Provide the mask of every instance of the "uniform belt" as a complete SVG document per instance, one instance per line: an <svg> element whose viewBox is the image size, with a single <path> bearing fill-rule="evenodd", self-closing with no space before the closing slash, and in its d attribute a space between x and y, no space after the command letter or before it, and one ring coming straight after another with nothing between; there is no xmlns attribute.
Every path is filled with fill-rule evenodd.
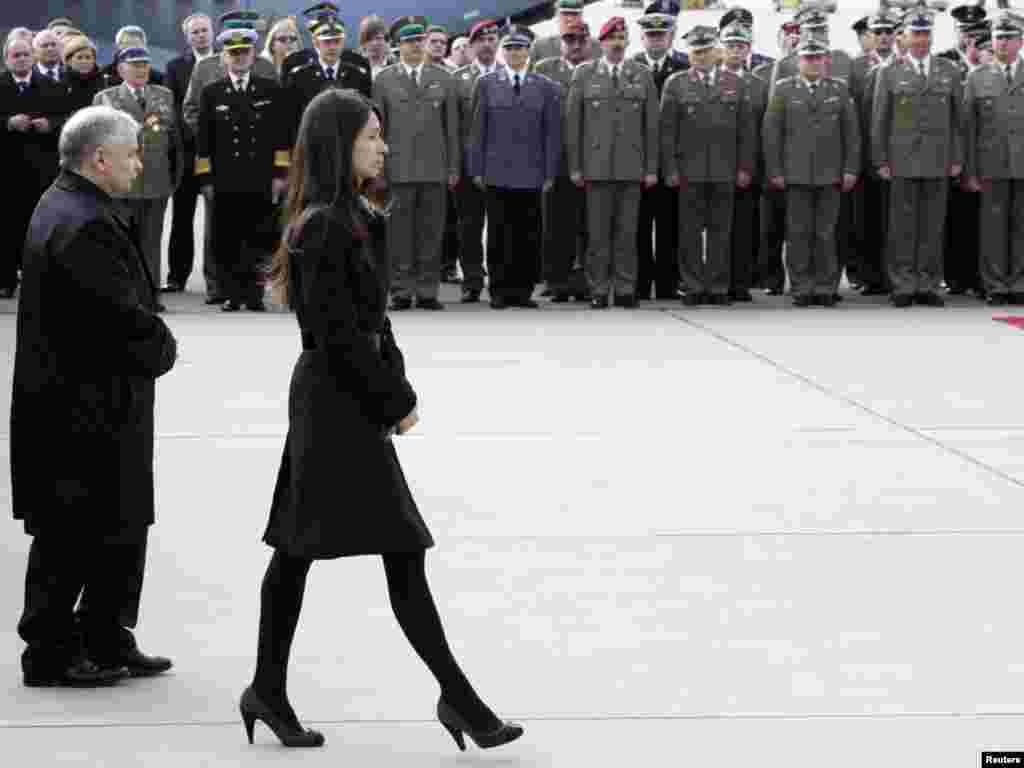
<svg viewBox="0 0 1024 768"><path fill-rule="evenodd" d="M314 337L311 333L303 332L301 336L302 342L302 349L306 351L311 351L317 349L316 341ZM363 335L370 339L379 354L381 350L381 334L377 332L364 332L360 335Z"/></svg>

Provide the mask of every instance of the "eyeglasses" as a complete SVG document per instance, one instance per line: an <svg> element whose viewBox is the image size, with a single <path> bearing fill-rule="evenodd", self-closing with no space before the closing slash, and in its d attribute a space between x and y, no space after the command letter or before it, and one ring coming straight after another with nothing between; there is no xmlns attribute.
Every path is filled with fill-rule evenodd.
<svg viewBox="0 0 1024 768"><path fill-rule="evenodd" d="M788 25L783 25L782 29L785 34L798 34L800 31L800 25L796 24L792 24Z"/></svg>
<svg viewBox="0 0 1024 768"><path fill-rule="evenodd" d="M279 36L275 37L275 41L279 42L283 42L290 43L298 42L300 38L295 35L287 35L283 36Z"/></svg>

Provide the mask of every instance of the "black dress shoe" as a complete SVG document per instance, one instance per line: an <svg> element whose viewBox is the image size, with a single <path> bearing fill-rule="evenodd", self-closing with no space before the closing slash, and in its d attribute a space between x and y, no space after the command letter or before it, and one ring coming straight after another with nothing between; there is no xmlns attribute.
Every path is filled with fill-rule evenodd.
<svg viewBox="0 0 1024 768"><path fill-rule="evenodd" d="M225 302L226 298L219 296L210 296L206 298L204 303L209 306L221 305Z"/></svg>
<svg viewBox="0 0 1024 768"><path fill-rule="evenodd" d="M160 293L176 293L184 291L184 284L169 280L164 286L160 288Z"/></svg>
<svg viewBox="0 0 1024 768"><path fill-rule="evenodd" d="M527 298L525 299L521 299L516 302L516 306L527 309L535 309L539 308L539 304L531 298Z"/></svg>
<svg viewBox="0 0 1024 768"><path fill-rule="evenodd" d="M656 300L662 301L667 300L674 300L678 298L678 292L656 292Z"/></svg>
<svg viewBox="0 0 1024 768"><path fill-rule="evenodd" d="M1009 298L1010 299L1009 295L994 293L988 296L985 303L990 306L1005 306L1010 303Z"/></svg>
<svg viewBox="0 0 1024 768"><path fill-rule="evenodd" d="M163 303L157 302L154 308L156 313L163 313L167 311L166 307Z"/></svg>
<svg viewBox="0 0 1024 768"><path fill-rule="evenodd" d="M615 306L628 309L636 308L638 304L635 295L615 296Z"/></svg>
<svg viewBox="0 0 1024 768"><path fill-rule="evenodd" d="M801 295L793 297L792 303L794 307L804 308L812 306L813 302L813 297Z"/></svg>
<svg viewBox="0 0 1024 768"><path fill-rule="evenodd" d="M461 303L467 304L470 303L478 303L480 299L481 290L479 289L464 288L462 290Z"/></svg>
<svg viewBox="0 0 1024 768"><path fill-rule="evenodd" d="M96 663L100 668L105 669L123 670L129 677L152 677L163 673L171 669L173 664L170 659L158 656L149 656L134 648L122 650L119 654L109 657L98 657Z"/></svg>
<svg viewBox="0 0 1024 768"><path fill-rule="evenodd" d="M836 296L832 295L833 296L820 296L816 297L817 302L816 303L823 307L829 308L833 308L837 306L837 301Z"/></svg>
<svg viewBox="0 0 1024 768"><path fill-rule="evenodd" d="M945 306L945 301L941 297L934 293L924 293L915 295L914 299L915 303L925 306L936 307L941 307Z"/></svg>
<svg viewBox="0 0 1024 768"><path fill-rule="evenodd" d="M497 310L502 310L506 309L509 305L507 301L503 297L497 296L499 297L492 297L490 300L490 308Z"/></svg>
<svg viewBox="0 0 1024 768"><path fill-rule="evenodd" d="M101 667L89 659L82 659L60 669L48 670L24 670L23 675L23 684L28 687L75 687L84 688L103 687L116 684L125 677L125 672L119 667L114 669Z"/></svg>
<svg viewBox="0 0 1024 768"><path fill-rule="evenodd" d="M551 298L551 303L565 303L569 302L570 298L570 294L567 292L563 292L559 291L554 293Z"/></svg>
<svg viewBox="0 0 1024 768"><path fill-rule="evenodd" d="M589 294L585 293L577 293L573 295L574 301L581 303L589 302L590 298Z"/></svg>
<svg viewBox="0 0 1024 768"><path fill-rule="evenodd" d="M599 296L591 298L590 305L591 309L596 309L600 310L607 309L609 305L609 301L607 296Z"/></svg>
<svg viewBox="0 0 1024 768"><path fill-rule="evenodd" d="M866 284L861 292L861 296L868 296L885 295L889 293L884 287L876 284Z"/></svg>
<svg viewBox="0 0 1024 768"><path fill-rule="evenodd" d="M709 298L708 303L717 306L728 306L732 304L732 300L728 294L712 294Z"/></svg>
<svg viewBox="0 0 1024 768"><path fill-rule="evenodd" d="M1008 304L1017 306L1024 305L1024 293L1008 293L1006 297Z"/></svg>
<svg viewBox="0 0 1024 768"><path fill-rule="evenodd" d="M745 303L754 301L753 300L750 290L738 290L736 291L732 291L729 295L732 301L737 302Z"/></svg>
<svg viewBox="0 0 1024 768"><path fill-rule="evenodd" d="M390 310L395 311L402 311L410 309L412 306L412 299L405 297L397 297L391 300Z"/></svg>
<svg viewBox="0 0 1024 768"><path fill-rule="evenodd" d="M890 300L894 307L901 308L908 308L912 306L913 302L913 297L910 295L893 295Z"/></svg>
<svg viewBox="0 0 1024 768"><path fill-rule="evenodd" d="M232 300L226 300L221 308L222 312L236 312L241 310L241 304Z"/></svg>
<svg viewBox="0 0 1024 768"><path fill-rule="evenodd" d="M442 282L449 284L459 284L462 282L457 273L457 270L453 269L446 269L442 275Z"/></svg>
<svg viewBox="0 0 1024 768"><path fill-rule="evenodd" d="M445 306L436 298L429 298L423 299L421 298L416 300L416 306L418 309L422 309L434 311L444 310Z"/></svg>
<svg viewBox="0 0 1024 768"><path fill-rule="evenodd" d="M16 292L16 287L8 287L6 288L0 289L0 298L7 299L14 299Z"/></svg>
<svg viewBox="0 0 1024 768"><path fill-rule="evenodd" d="M552 296L556 292L551 288L546 286L540 293L541 298L547 298Z"/></svg>
<svg viewBox="0 0 1024 768"><path fill-rule="evenodd" d="M778 287L770 287L765 290L765 295L776 296L780 296L784 294L784 288Z"/></svg>
<svg viewBox="0 0 1024 768"><path fill-rule="evenodd" d="M700 305L704 299L703 295L699 293L686 293L682 295L681 300L682 305L688 307L695 307Z"/></svg>
<svg viewBox="0 0 1024 768"><path fill-rule="evenodd" d="M263 301L261 300L259 301L251 302L246 304L246 308L250 311L257 312L266 312L266 307Z"/></svg>

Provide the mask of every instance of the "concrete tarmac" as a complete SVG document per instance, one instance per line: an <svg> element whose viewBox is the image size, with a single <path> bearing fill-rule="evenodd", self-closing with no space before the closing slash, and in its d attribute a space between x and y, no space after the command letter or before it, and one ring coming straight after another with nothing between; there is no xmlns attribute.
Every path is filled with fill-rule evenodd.
<svg viewBox="0 0 1024 768"><path fill-rule="evenodd" d="M169 297L167 320L180 340L181 363L157 384L156 525L152 530L138 639L143 650L175 658L171 674L94 692L21 688L17 634L28 539L10 516L9 476L0 472L0 690L0 750L10 765L167 766L321 765L618 767L711 765L964 767L981 765L981 749L1024 749L1024 619L1018 606L1024 501L1024 407L1020 379L1024 332L993 320L994 311L964 298L943 309L894 310L880 300L851 298L835 309L794 310L786 299L758 296L755 305L685 310L672 302L595 313L572 304L501 312L451 303L445 313L413 311L391 315L421 406L421 425L395 445L438 546L428 554L428 573L454 652L482 695L502 716L525 724L525 738L497 750L460 752L432 716L438 689L391 616L380 559L367 557L319 563L312 570L290 672L291 699L304 721L328 736L323 751L285 752L261 724L253 747L246 744L236 703L254 668L259 582L270 552L260 541L285 435L288 380L300 346L294 317L284 313L222 315L193 293ZM0 412L7 413L14 344L13 301L0 306ZM374 514L344 500L344 444L338 442L339 514Z"/></svg>

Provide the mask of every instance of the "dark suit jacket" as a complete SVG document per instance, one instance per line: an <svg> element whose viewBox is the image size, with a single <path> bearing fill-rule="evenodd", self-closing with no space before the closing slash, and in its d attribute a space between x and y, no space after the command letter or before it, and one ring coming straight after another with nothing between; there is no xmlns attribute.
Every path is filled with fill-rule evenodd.
<svg viewBox="0 0 1024 768"><path fill-rule="evenodd" d="M179 123L183 128L186 152L194 154L195 137L184 121L182 108L196 61L194 55L191 51L168 62L166 80L164 85L172 91L174 98L174 104Z"/></svg>
<svg viewBox="0 0 1024 768"><path fill-rule="evenodd" d="M13 513L29 533L58 529L66 533L83 528L97 533L153 523L153 442L154 380L171 369L176 358L176 341L163 321L154 313L156 288L126 221L121 219L111 198L85 178L65 171L44 195L34 213L25 246L22 291L18 312L10 434Z"/></svg>
<svg viewBox="0 0 1024 768"><path fill-rule="evenodd" d="M68 116L68 103L66 99L66 86L61 85L33 71L30 88L25 94L18 95L13 74L9 72L0 75L0 138L6 171L12 178L20 178L35 185L40 194L56 177L58 170L58 141L59 133ZM32 118L45 117L50 121L51 129L49 133L40 133L34 130L24 133L8 129L8 120L16 114L27 114Z"/></svg>

